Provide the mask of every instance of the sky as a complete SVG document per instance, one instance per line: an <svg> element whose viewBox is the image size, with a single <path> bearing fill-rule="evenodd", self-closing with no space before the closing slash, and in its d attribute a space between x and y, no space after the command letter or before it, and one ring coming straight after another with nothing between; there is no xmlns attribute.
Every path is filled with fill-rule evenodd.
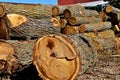
<svg viewBox="0 0 120 80"><path fill-rule="evenodd" d="M26 3L37 4L41 3L39 4L57 4L57 0L0 0L0 2L9 2L22 3Z"/></svg>

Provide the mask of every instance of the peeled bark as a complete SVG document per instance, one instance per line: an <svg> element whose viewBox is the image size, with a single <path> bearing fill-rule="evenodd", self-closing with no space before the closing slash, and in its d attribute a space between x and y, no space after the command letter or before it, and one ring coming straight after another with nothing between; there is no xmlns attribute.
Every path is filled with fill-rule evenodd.
<svg viewBox="0 0 120 80"><path fill-rule="evenodd" d="M5 8L1 5L0 6L0 17L3 17L4 16L6 12Z"/></svg>
<svg viewBox="0 0 120 80"><path fill-rule="evenodd" d="M6 8L6 13L14 13L23 15L28 16L34 18L41 18L48 17L46 18L51 17L52 14L51 9L52 5L48 5L47 7L47 5L35 4L21 4L17 3L19 4L15 3L0 3L2 5Z"/></svg>
<svg viewBox="0 0 120 80"><path fill-rule="evenodd" d="M64 31L61 33L66 34L68 35L69 34L78 34L79 32L79 27L81 26L71 26L67 25L63 30Z"/></svg>
<svg viewBox="0 0 120 80"><path fill-rule="evenodd" d="M88 31L92 32L95 32L104 30L109 29L112 27L111 22L100 22L96 23L84 24L80 25L79 31L82 32L90 32Z"/></svg>
<svg viewBox="0 0 120 80"><path fill-rule="evenodd" d="M32 55L34 44L35 41L22 41L12 40L8 40L4 41L6 40L1 40L0 43L0 50L1 48L0 52L1 50L0 57L0 62L2 63L0 69L1 69L0 73L6 73L10 74L21 71L26 68L29 67L30 64L32 64Z"/></svg>
<svg viewBox="0 0 120 80"><path fill-rule="evenodd" d="M72 25L76 25L85 24L91 23L102 22L102 19L101 18L91 17L72 17L69 19L69 23Z"/></svg>
<svg viewBox="0 0 120 80"><path fill-rule="evenodd" d="M105 10L107 14L108 13L120 13L120 9L116 8L112 6L107 6Z"/></svg>

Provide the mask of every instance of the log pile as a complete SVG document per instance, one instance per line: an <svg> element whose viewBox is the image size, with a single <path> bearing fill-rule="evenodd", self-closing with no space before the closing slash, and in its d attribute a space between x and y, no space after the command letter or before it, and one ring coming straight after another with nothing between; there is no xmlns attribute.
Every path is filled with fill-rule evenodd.
<svg viewBox="0 0 120 80"><path fill-rule="evenodd" d="M104 11L101 11L99 16L104 20L102 21L110 21L112 24L112 28L117 36L119 36L120 30L120 9L116 8L113 6L107 6Z"/></svg>
<svg viewBox="0 0 120 80"><path fill-rule="evenodd" d="M6 73L11 75L18 72L22 71L30 66L31 64L35 66L36 70L38 71L38 75L44 80L75 80L77 76L81 76L85 72L92 66L94 66L97 60L97 56L100 51L100 53L106 51L108 52L112 52L115 46L115 37L116 39L114 32L111 28L113 26L110 21L107 21L108 17L104 18L99 16L100 15L97 11L93 10L88 10L79 4L73 4L75 5L59 6L53 6L51 10L52 15L52 18L48 17L46 18L36 19L35 15L34 18L24 16L20 14L9 14L10 9L8 12L3 12L1 11L5 11L3 6L0 7L1 8L0 19L0 51L0 73ZM30 16L28 13L27 14Z"/></svg>

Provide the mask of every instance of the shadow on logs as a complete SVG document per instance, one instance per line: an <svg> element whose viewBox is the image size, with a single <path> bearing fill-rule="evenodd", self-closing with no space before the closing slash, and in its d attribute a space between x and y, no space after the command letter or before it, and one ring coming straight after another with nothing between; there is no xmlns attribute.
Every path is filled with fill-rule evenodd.
<svg viewBox="0 0 120 80"><path fill-rule="evenodd" d="M27 68L20 72L14 74L10 77L11 79L12 80L42 80L38 75L37 77L38 73L35 67L31 64L30 67Z"/></svg>

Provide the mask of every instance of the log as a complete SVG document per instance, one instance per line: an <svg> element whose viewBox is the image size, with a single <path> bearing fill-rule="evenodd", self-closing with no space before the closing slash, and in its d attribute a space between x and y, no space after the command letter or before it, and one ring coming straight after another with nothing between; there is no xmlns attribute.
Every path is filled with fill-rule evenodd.
<svg viewBox="0 0 120 80"><path fill-rule="evenodd" d="M10 39L25 40L35 39L44 35L50 34L54 34L59 33L61 29L59 27L55 27L53 26L51 20L50 22L50 18L46 18L38 19L28 18L28 21L21 25L16 27L14 27L10 25L9 26L10 30L9 35L8 35Z"/></svg>
<svg viewBox="0 0 120 80"><path fill-rule="evenodd" d="M61 15L62 15L64 10L65 10L67 6L53 6L51 10L52 10L52 15L56 16Z"/></svg>
<svg viewBox="0 0 120 80"><path fill-rule="evenodd" d="M68 23L69 22L65 19L62 19L60 20L61 28L64 28Z"/></svg>
<svg viewBox="0 0 120 80"><path fill-rule="evenodd" d="M0 6L0 17L3 17L4 16L6 12L5 8L1 5Z"/></svg>
<svg viewBox="0 0 120 80"><path fill-rule="evenodd" d="M63 14L65 19L68 19L72 16L84 16L85 13L84 12L85 8L80 4L76 4L74 5L69 7L64 10Z"/></svg>
<svg viewBox="0 0 120 80"><path fill-rule="evenodd" d="M51 17L52 14L51 9L52 5L48 5L34 4L27 4L13 3L0 3L0 5L3 5L6 9L6 13L14 13L24 15L28 17L36 18L40 18L38 19L42 18L46 17L48 17L46 18Z"/></svg>
<svg viewBox="0 0 120 80"><path fill-rule="evenodd" d="M44 80L48 79L55 80L74 80L75 78L78 74L82 74L91 66L96 62L96 51L90 47L91 44L84 42L84 37L81 36L83 35L78 34L76 35L65 35L67 36L59 35L48 35L38 39L36 43L35 42L35 47L33 55L33 62L36 67L40 77ZM78 57L78 56L80 55L81 56L80 61ZM79 68L79 67L81 67L80 71ZM82 61L82 65L80 64Z"/></svg>
<svg viewBox="0 0 120 80"><path fill-rule="evenodd" d="M59 17L55 17L51 18L51 20L53 24L53 26L58 27L62 26L61 25L61 22L59 21L61 21Z"/></svg>
<svg viewBox="0 0 120 80"><path fill-rule="evenodd" d="M97 17L98 17L99 14L98 13L96 10L92 10L86 9L85 12L85 16L92 17L92 16Z"/></svg>
<svg viewBox="0 0 120 80"><path fill-rule="evenodd" d="M103 52L108 53L114 52L113 51L115 47L116 42L115 44L115 38L116 38L115 34L113 30L105 30L101 32L99 32L96 34L92 32L88 33L83 33L83 34L86 38L87 39L90 41L93 46L95 50L97 50L98 53L102 53L100 52L105 53Z"/></svg>
<svg viewBox="0 0 120 80"><path fill-rule="evenodd" d="M91 23L102 22L102 19L101 18L91 17L72 17L69 19L69 23L72 25L76 25L87 24Z"/></svg>
<svg viewBox="0 0 120 80"><path fill-rule="evenodd" d="M89 31L93 32L105 30L110 29L112 27L111 22L100 22L96 23L84 24L80 25L79 31L82 32L89 32Z"/></svg>
<svg viewBox="0 0 120 80"><path fill-rule="evenodd" d="M64 31L61 33L66 34L68 35L69 34L78 34L79 32L79 27L81 26L73 26L68 25L62 30Z"/></svg>
<svg viewBox="0 0 120 80"><path fill-rule="evenodd" d="M65 9L63 13L64 17L64 18L68 19L72 17L90 17L95 16L93 17L98 17L98 12L94 10L86 10L88 9L84 10L86 9L81 9L77 8L79 9L75 8L71 8L69 9Z"/></svg>
<svg viewBox="0 0 120 80"><path fill-rule="evenodd" d="M120 9L116 8L112 6L107 6L105 10L107 14L108 13L120 13Z"/></svg>
<svg viewBox="0 0 120 80"><path fill-rule="evenodd" d="M35 41L36 40L26 41L10 40L0 40L0 63L2 63L0 67L0 73L4 73L5 75L5 73L12 74L18 72L19 72L30 66L31 63L32 65L32 54Z"/></svg>
<svg viewBox="0 0 120 80"><path fill-rule="evenodd" d="M99 18L101 18L103 22L107 21L109 17L107 15L105 12L106 11L100 11L99 14Z"/></svg>

